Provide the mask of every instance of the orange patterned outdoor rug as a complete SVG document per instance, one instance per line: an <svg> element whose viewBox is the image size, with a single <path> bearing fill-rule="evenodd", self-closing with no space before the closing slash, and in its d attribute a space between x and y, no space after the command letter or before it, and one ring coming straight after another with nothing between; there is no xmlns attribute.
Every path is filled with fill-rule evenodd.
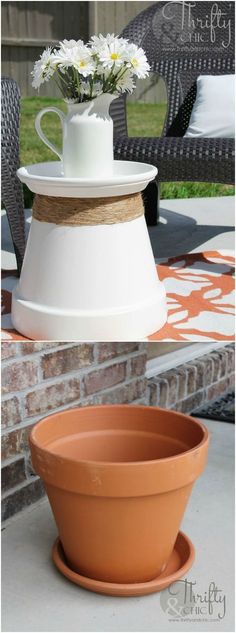
<svg viewBox="0 0 236 633"><path fill-rule="evenodd" d="M166 259L157 260L157 269L160 280L164 282L167 294L168 316L167 324L158 332L152 335L148 340L159 341L213 341L217 340L228 341L234 341L234 257L232 251L223 250L190 254ZM11 293L16 281L16 271L3 271L2 276L2 338L12 340L28 340L13 329L11 321Z"/></svg>

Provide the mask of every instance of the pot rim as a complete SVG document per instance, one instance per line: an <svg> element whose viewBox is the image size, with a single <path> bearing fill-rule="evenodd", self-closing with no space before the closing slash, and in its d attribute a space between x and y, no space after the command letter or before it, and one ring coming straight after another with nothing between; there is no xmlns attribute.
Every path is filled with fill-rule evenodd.
<svg viewBox="0 0 236 633"><path fill-rule="evenodd" d="M35 437L38 428L45 423L45 421L64 413L80 411L84 409L93 411L95 409L131 409L156 410L165 413L169 412L180 418L188 419L193 424L201 429L203 433L203 437L201 441L193 447L187 450L168 457L149 460L125 461L108 461L85 459L74 459L63 455L63 460L67 463L78 465L79 464L85 464L92 468L97 468L101 467L110 469L112 466L119 467L133 468L138 466L142 466L150 464L154 465L162 463L165 464L173 460L177 461L199 449L209 441L210 434L206 426L191 416L174 410L164 409L164 408L146 405L112 404L91 405L84 407L74 407L50 414L40 419L35 425L31 431L29 438L30 443L32 443L34 447L44 451L47 455L52 456L52 452L48 448L41 445ZM60 453L53 453L54 457L60 457Z"/></svg>

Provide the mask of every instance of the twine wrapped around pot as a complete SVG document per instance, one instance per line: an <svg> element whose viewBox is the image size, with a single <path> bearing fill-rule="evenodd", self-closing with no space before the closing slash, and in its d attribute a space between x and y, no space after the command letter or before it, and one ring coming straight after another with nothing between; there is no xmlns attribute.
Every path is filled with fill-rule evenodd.
<svg viewBox="0 0 236 633"><path fill-rule="evenodd" d="M36 194L33 205L33 217L40 222L45 222L68 226L82 226L106 224L114 224L128 222L142 216L144 211L141 193L105 198L67 198L41 195Z"/></svg>

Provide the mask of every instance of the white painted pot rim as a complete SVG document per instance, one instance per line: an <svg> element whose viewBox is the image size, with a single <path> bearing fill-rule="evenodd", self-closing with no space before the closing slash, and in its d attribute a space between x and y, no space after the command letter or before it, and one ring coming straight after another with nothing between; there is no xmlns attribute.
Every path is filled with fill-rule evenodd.
<svg viewBox="0 0 236 633"><path fill-rule="evenodd" d="M15 328L23 334L34 340L58 340L67 341L71 340L84 341L120 341L143 340L161 328L165 323L167 318L165 289L163 283L157 281L156 295L144 303L127 309L105 312L101 310L88 311L78 310L70 311L54 309L50 307L37 304L24 300L18 296L17 287L13 290L12 301L12 319Z"/></svg>
<svg viewBox="0 0 236 633"><path fill-rule="evenodd" d="M110 317L129 314L146 308L156 303L156 294L144 301L141 301L131 305L127 305L122 308L99 309L94 310L94 309L67 309L39 304L22 298L18 292L18 283L13 290L14 297L14 301L20 301L21 304L29 308L33 311L40 312L50 315L55 315L67 317L97 319L97 318ZM164 284L157 279L156 288L157 292L165 295Z"/></svg>

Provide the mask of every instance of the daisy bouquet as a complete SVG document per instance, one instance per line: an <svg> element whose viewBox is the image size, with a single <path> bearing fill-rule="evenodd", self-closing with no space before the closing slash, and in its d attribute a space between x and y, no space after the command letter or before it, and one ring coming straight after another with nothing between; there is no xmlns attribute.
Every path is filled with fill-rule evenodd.
<svg viewBox="0 0 236 633"><path fill-rule="evenodd" d="M107 93L118 96L122 93L132 93L135 88L135 79L148 77L150 67L143 49L123 38L111 34L105 35L92 36L87 45L81 40L63 40L56 48L47 48L36 62L32 73L33 77L32 86L37 89L42 84L52 78L57 84L65 100L70 103L78 103L89 101L102 94Z"/></svg>

